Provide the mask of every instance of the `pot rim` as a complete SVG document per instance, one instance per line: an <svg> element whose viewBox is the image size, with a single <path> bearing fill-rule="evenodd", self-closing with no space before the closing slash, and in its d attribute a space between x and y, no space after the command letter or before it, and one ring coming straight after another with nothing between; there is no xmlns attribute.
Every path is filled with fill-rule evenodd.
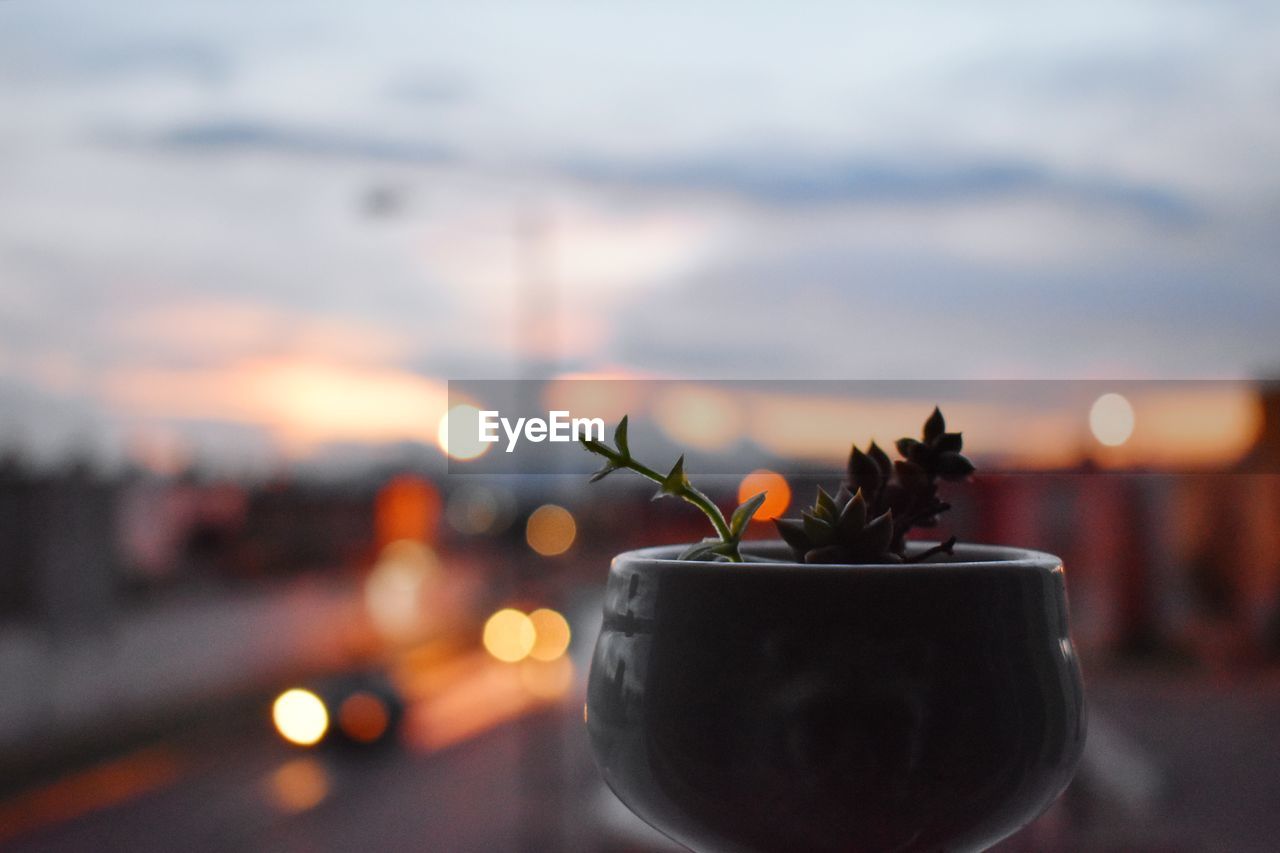
<svg viewBox="0 0 1280 853"><path fill-rule="evenodd" d="M907 564L899 563L811 564L773 558L770 553L792 554L790 548L780 539L767 540L752 540L741 543L746 555L769 558L765 560L729 564L709 561L681 561L676 557L689 546L680 544L653 546L620 553L613 558L613 565L635 568L642 566L666 569L709 569L720 572L799 570L809 573L858 571L862 572L907 571L915 573L928 573L960 569L1063 571L1063 562L1060 557L1046 552L1012 546L962 543L955 546L953 555L928 562ZM939 543L928 541L913 541L908 544L908 552L918 552Z"/></svg>

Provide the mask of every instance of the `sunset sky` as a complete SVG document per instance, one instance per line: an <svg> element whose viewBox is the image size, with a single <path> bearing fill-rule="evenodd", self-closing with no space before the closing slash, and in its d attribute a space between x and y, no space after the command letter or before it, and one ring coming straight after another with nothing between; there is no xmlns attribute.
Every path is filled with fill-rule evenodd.
<svg viewBox="0 0 1280 853"><path fill-rule="evenodd" d="M1280 370L1280 242L1280 7L1242 2L984 4L981 16L958 4L514 3L109 3L9 0L0 9L0 446L52 456L86 445L107 453L177 441L216 455L268 455L337 442L431 439L444 404L444 380L602 370L654 376L748 378L1250 377Z"/></svg>

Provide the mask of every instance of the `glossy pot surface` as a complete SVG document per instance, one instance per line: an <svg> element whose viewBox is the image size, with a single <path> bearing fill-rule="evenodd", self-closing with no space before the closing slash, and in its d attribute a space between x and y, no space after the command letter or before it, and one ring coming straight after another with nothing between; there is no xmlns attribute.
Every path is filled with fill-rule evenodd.
<svg viewBox="0 0 1280 853"><path fill-rule="evenodd" d="M1062 563L1051 555L1019 549L961 545L949 561L899 565L845 566L766 562L735 564L676 561L680 547L649 548L616 556L610 569L601 631L590 670L587 719L594 755L607 784L638 816L677 841L699 851L919 851L984 849L1023 826L1043 811L1069 782L1083 746L1085 727L1081 675L1069 640ZM782 560L790 553L781 543L765 543L749 551Z"/></svg>

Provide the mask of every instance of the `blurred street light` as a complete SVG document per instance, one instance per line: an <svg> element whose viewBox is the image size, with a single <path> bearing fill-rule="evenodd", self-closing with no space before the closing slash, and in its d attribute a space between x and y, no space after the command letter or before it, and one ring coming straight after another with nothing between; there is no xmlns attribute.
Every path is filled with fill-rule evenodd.
<svg viewBox="0 0 1280 853"><path fill-rule="evenodd" d="M518 662L528 656L536 641L536 630L533 622L529 616L514 608L507 608L494 613L486 622L483 632L483 644L488 652L495 658L501 661L511 663Z"/></svg>
<svg viewBox="0 0 1280 853"><path fill-rule="evenodd" d="M329 727L329 716L323 701L315 694L302 688L293 688L282 693L274 702L272 711L273 721L280 735L286 740L297 745L308 746L316 744L323 738Z"/></svg>
<svg viewBox="0 0 1280 853"><path fill-rule="evenodd" d="M440 420L437 433L437 439L440 449L453 460L466 461L478 458L493 445L479 440L479 408L469 404L458 404L449 409Z"/></svg>
<svg viewBox="0 0 1280 853"><path fill-rule="evenodd" d="M1092 405L1089 416L1090 428L1095 438L1103 445L1114 447L1124 444L1132 435L1135 425L1135 415L1131 404L1125 397L1117 393L1108 393L1099 397Z"/></svg>
<svg viewBox="0 0 1280 853"><path fill-rule="evenodd" d="M571 639L571 630L569 624L563 615L556 611L548 608L539 608L528 615L535 629L535 642L529 653L533 659L544 662L557 660L563 656L567 650Z"/></svg>
<svg viewBox="0 0 1280 853"><path fill-rule="evenodd" d="M337 716L339 730L349 739L361 744L370 744L379 741L389 730L391 719L390 710L382 699L371 692L357 691L344 699L339 707Z"/></svg>
<svg viewBox="0 0 1280 853"><path fill-rule="evenodd" d="M412 639L423 631L424 627L426 593L438 575L438 558L429 547L413 540L403 539L389 543L383 550L365 582L365 604L374 627L386 640L403 641Z"/></svg>
<svg viewBox="0 0 1280 853"><path fill-rule="evenodd" d="M576 525L573 515L562 507L552 504L546 504L535 510L530 516L526 525L526 539L530 547L542 556L557 556L569 550L576 538Z"/></svg>

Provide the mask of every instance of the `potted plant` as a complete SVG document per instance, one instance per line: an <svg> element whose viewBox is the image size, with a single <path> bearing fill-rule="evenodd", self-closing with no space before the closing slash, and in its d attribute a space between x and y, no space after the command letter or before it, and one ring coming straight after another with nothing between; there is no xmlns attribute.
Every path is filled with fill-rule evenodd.
<svg viewBox="0 0 1280 853"><path fill-rule="evenodd" d="M835 495L819 488L815 502L796 519L777 520L780 541L743 543L743 534L765 496L756 494L727 516L689 481L682 458L664 475L631 457L624 417L610 446L597 440L582 443L606 462L592 481L626 468L658 483L658 496L675 496L700 508L710 519L716 535L690 546L659 546L621 554L612 561L605 595L603 627L591 663L586 713L593 752L606 783L639 817L691 849L709 851L935 851L982 850L1016 831L1045 810L1069 782L1083 746L1085 723L1081 678L1068 633L1061 560L1021 548L908 541L910 529L934 525L949 506L939 495L939 483L967 479L975 469L936 408L917 439L901 438L896 462L875 444L851 453L844 484Z"/></svg>

